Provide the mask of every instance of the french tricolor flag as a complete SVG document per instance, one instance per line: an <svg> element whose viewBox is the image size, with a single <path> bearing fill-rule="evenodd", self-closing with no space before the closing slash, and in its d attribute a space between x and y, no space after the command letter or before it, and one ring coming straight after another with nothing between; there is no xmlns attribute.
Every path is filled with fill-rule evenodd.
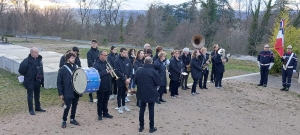
<svg viewBox="0 0 300 135"><path fill-rule="evenodd" d="M281 58L283 56L284 52L284 21L282 18L280 22L280 27L279 31L277 35L276 42L274 47L276 51L277 51Z"/></svg>

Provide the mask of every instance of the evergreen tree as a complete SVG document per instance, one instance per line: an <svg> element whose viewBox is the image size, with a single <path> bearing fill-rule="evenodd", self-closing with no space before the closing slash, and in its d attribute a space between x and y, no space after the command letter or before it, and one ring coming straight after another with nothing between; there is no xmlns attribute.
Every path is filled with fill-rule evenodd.
<svg viewBox="0 0 300 135"><path fill-rule="evenodd" d="M154 40L154 20L153 16L154 12L154 7L155 9L154 5L152 5L148 8L150 9L147 11L146 19L147 18L146 32L146 36L145 38L147 42L148 40L148 43L152 43Z"/></svg>
<svg viewBox="0 0 300 135"><path fill-rule="evenodd" d="M133 33L134 23L134 19L132 15L130 15L130 16L127 23L125 31L126 35L131 35L132 31Z"/></svg>
<svg viewBox="0 0 300 135"><path fill-rule="evenodd" d="M119 41L121 44L124 43L124 25L123 27L124 23L124 19L122 16L119 26L120 24L120 32Z"/></svg>

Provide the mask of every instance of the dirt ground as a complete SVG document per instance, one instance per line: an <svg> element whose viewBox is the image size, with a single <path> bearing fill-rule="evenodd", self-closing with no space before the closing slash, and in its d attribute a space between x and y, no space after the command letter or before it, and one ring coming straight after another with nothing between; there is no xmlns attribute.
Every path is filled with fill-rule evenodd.
<svg viewBox="0 0 300 135"><path fill-rule="evenodd" d="M299 98L295 92L283 92L271 87L257 87L256 84L243 82L232 80L223 80L223 88L219 89L214 88L212 83L208 83L208 90L196 90L201 94L194 96L190 95L190 90L186 91L179 89L180 98L172 99L168 95L164 95L164 99L168 102L161 104L155 104L155 126L159 129L153 134L166 135L210 135L214 134L237 135L247 134L252 135L264 135L268 134L277 135L300 135L300 103ZM38 113L34 116L30 116L28 112L21 112L15 115L9 115L1 118L0 127L0 134L80 134L99 134L124 135L149 134L148 119L148 109L145 115L145 128L143 132L138 132L138 114L139 108L135 106L135 97L128 97L132 100L126 105L132 110L119 115L115 109L116 105L116 99L109 101L109 112L114 116L113 120L104 118L101 122L97 120L96 103L79 102L76 119L81 123L81 126L70 125L68 121L66 130L61 128L63 108L58 105L50 108L44 108L48 111L44 113Z"/></svg>

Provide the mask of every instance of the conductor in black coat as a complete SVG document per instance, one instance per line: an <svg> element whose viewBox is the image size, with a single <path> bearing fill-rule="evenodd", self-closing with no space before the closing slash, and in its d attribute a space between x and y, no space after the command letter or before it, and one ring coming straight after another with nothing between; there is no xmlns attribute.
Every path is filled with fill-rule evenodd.
<svg viewBox="0 0 300 135"><path fill-rule="evenodd" d="M60 68L58 72L57 80L57 84L58 94L61 100L63 100L66 106L63 113L63 117L62 128L66 128L66 123L69 110L71 109L70 123L75 125L79 125L79 123L75 120L75 116L79 98L81 95L78 94L74 91L72 77L73 72L79 67L75 64L74 63L76 58L76 54L72 51L66 54L66 61L65 65ZM71 107L72 105L72 109Z"/></svg>
<svg viewBox="0 0 300 135"><path fill-rule="evenodd" d="M89 68L92 67L96 60L98 56L99 52L98 47L97 49L98 45L97 40L93 39L91 42L91 48L87 53L87 63ZM90 102L93 102L93 98L92 93L89 94Z"/></svg>
<svg viewBox="0 0 300 135"><path fill-rule="evenodd" d="M113 118L113 116L108 113L108 106L107 108L109 97L111 92L112 86L112 77L110 73L114 72L112 70L108 70L106 64L107 66L107 60L106 62L107 56L107 52L105 51L99 51L99 59L97 59L93 66L98 72L100 76L101 80L101 82L99 90L97 91L97 95L98 99L97 106L98 120L102 120L102 116L108 118Z"/></svg>
<svg viewBox="0 0 300 135"><path fill-rule="evenodd" d="M23 85L27 91L27 100L28 104L29 112L31 115L35 115L35 113L33 109L33 99L34 97L35 105L35 111L46 112L40 106L40 88L42 84L43 86L44 77L43 70L42 57L43 56L39 55L39 50L35 47L33 47L30 51L30 53L27 58L24 59L20 64L19 70L20 75L23 75L24 77Z"/></svg>
<svg viewBox="0 0 300 135"><path fill-rule="evenodd" d="M157 129L154 125L154 105L157 100L157 98L159 95L158 90L157 92L158 86L162 85L161 84L161 80L156 78L160 78L159 74L155 70L152 64L152 62L153 62L151 57L146 57L145 59L145 63L142 68L139 68L136 72L135 76L135 81L138 87L137 94L137 95L141 101L139 116L140 127L139 130L141 133L144 128L144 115L146 104L148 103L149 114L150 126L149 132L151 133L156 131Z"/></svg>

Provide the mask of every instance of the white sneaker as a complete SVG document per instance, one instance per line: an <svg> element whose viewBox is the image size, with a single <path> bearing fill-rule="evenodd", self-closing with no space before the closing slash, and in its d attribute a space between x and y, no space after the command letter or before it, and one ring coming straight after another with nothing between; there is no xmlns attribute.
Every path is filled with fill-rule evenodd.
<svg viewBox="0 0 300 135"><path fill-rule="evenodd" d="M126 106L123 106L123 109L128 112L131 110Z"/></svg>
<svg viewBox="0 0 300 135"><path fill-rule="evenodd" d="M117 95L114 95L114 98L117 98Z"/></svg>
<svg viewBox="0 0 300 135"><path fill-rule="evenodd" d="M125 102L130 102L129 98L127 96L125 99Z"/></svg>
<svg viewBox="0 0 300 135"><path fill-rule="evenodd" d="M192 93L193 97L195 94L196 93Z"/></svg>
<svg viewBox="0 0 300 135"><path fill-rule="evenodd" d="M109 99L114 99L115 98L114 95L110 95Z"/></svg>
<svg viewBox="0 0 300 135"><path fill-rule="evenodd" d="M123 108L121 107L119 108L118 109L118 113L121 114L123 113Z"/></svg>

